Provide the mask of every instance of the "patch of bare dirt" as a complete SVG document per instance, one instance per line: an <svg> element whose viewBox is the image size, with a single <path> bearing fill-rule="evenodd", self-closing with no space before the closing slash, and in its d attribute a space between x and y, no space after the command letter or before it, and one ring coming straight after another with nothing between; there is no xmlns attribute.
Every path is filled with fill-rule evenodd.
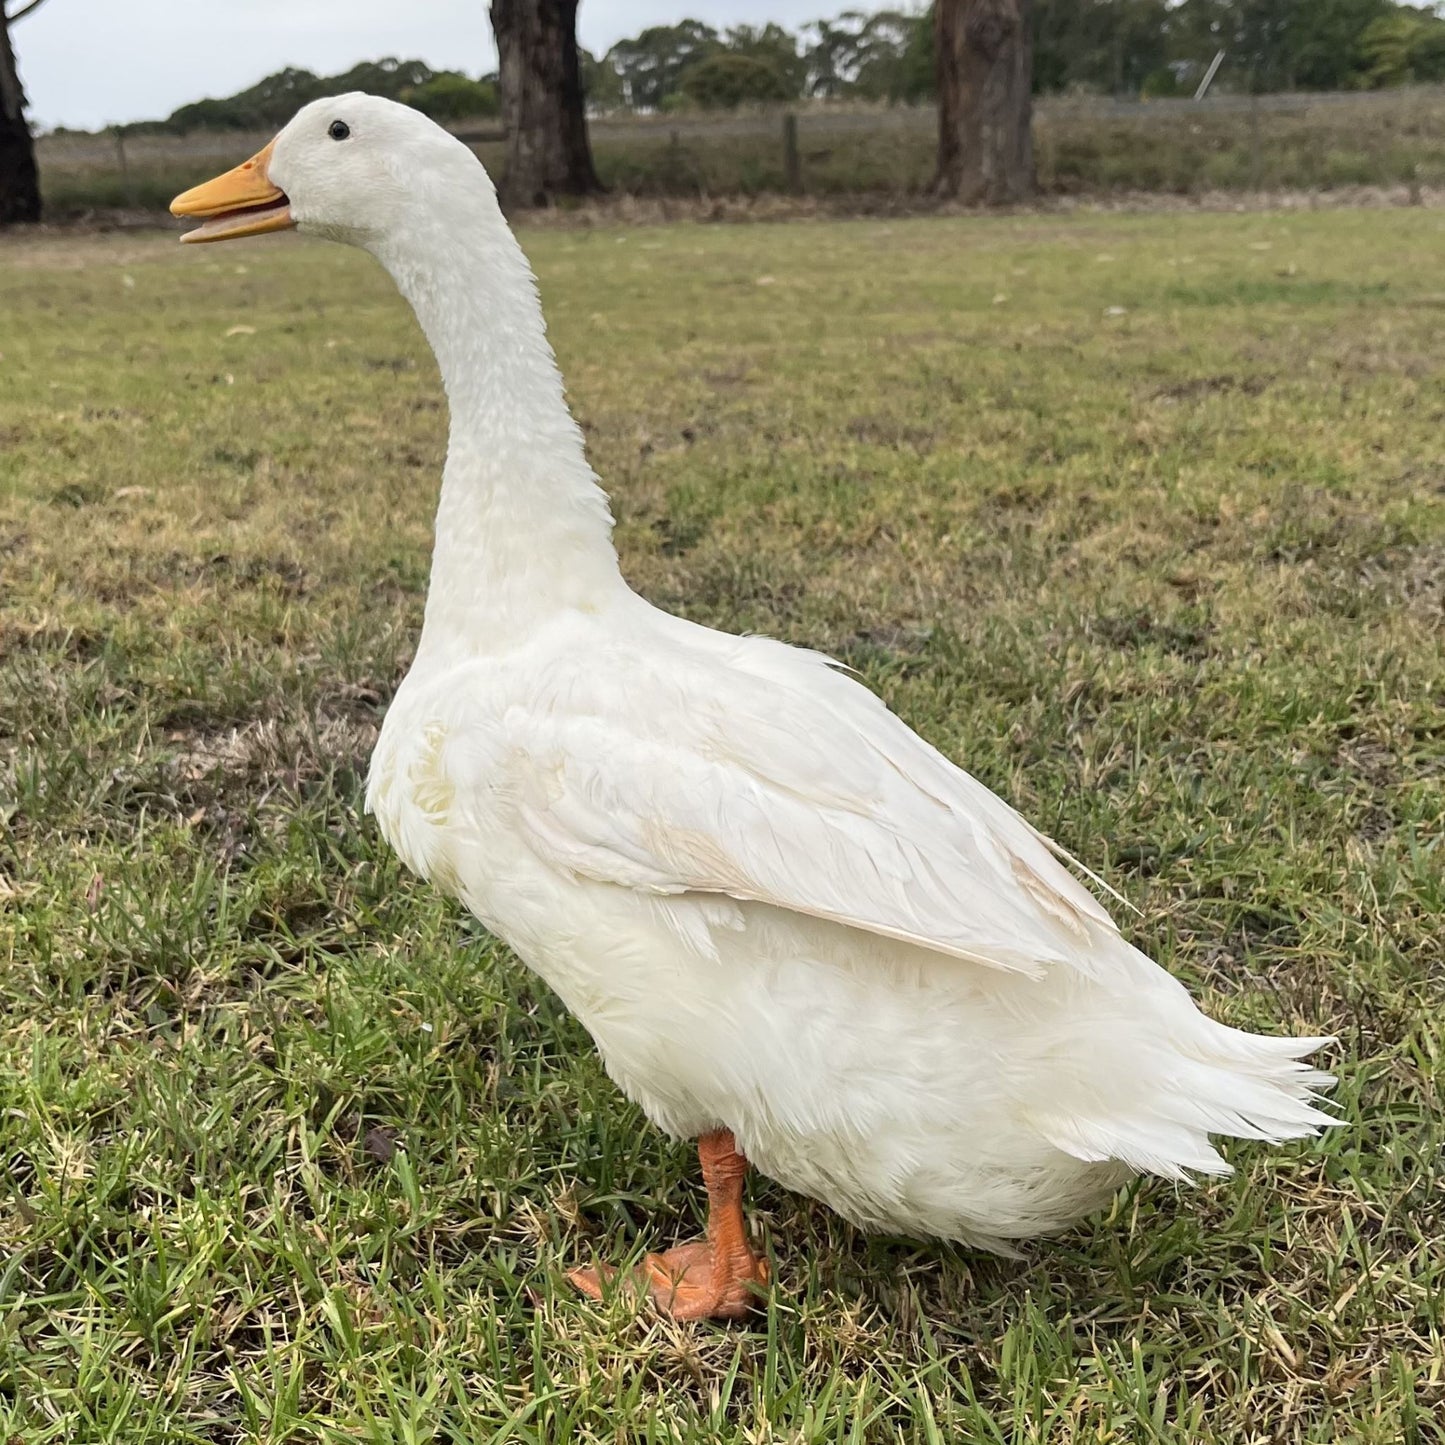
<svg viewBox="0 0 1445 1445"><path fill-rule="evenodd" d="M245 779L270 779L273 785L293 787L325 776L339 765L364 767L380 730L376 719L351 714L322 712L313 717L272 717L217 731L174 731L169 739L179 745L171 764L177 780L192 785L223 776L233 784Z"/></svg>
<svg viewBox="0 0 1445 1445"><path fill-rule="evenodd" d="M284 817L286 800L341 773L364 774L379 731L379 722L365 699L357 698L353 709L345 698L313 715L285 714L222 729L173 729L165 738L175 749L165 766L175 808L191 825L211 828L222 840L222 852L232 853L245 848L250 816L270 817L272 799L278 799Z"/></svg>
<svg viewBox="0 0 1445 1445"><path fill-rule="evenodd" d="M1191 400L1210 395L1238 392L1247 396L1257 396L1269 388L1272 379L1260 376L1237 377L1229 374L1219 374L1185 379L1160 388L1153 393L1156 400L1172 401Z"/></svg>
<svg viewBox="0 0 1445 1445"><path fill-rule="evenodd" d="M1367 589L1379 592L1417 617L1436 624L1445 623L1445 543L1428 542L1392 549L1371 559L1361 568L1360 581Z"/></svg>

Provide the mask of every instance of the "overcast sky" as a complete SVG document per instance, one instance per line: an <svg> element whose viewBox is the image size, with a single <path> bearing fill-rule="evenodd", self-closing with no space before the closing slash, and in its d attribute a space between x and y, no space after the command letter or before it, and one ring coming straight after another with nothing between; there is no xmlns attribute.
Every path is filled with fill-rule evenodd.
<svg viewBox="0 0 1445 1445"><path fill-rule="evenodd" d="M186 101L232 93L289 64L324 74L338 72L358 61L392 55L479 75L496 67L485 0L45 0L43 7L14 27L13 36L35 124L92 128L131 120L163 117ZM776 20L791 27L850 8L849 0L582 0L579 12L579 41L596 54L647 26L693 17L717 26Z"/></svg>

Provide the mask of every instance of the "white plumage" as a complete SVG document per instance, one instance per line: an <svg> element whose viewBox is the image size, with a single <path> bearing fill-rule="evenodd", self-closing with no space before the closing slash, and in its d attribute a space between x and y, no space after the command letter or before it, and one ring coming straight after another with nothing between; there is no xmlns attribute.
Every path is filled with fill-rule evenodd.
<svg viewBox="0 0 1445 1445"><path fill-rule="evenodd" d="M456 894L552 985L592 1033L614 1078L660 1127L685 1138L727 1126L759 1168L864 1224L992 1244L1058 1227L1099 1205L1130 1173L1224 1172L1210 1133L1282 1140L1323 1122L1308 1094L1327 1080L1295 1062L1321 1041L1252 1038L1206 1019L1179 984L1126 942L1098 904L1014 811L920 740L860 685L815 656L760 639L735 639L670 618L622 591L596 614L564 616L516 653L432 665L424 654L397 696L374 761L370 801L385 832L411 866Z"/></svg>
<svg viewBox="0 0 1445 1445"><path fill-rule="evenodd" d="M529 269L498 209L489 180L467 149L412 112L366 96L308 106L278 138L269 168L300 226L371 249L410 300L441 364L453 416L425 624L415 663L389 711L372 764L367 806L408 865L460 899L551 985L592 1034L612 1076L660 1128L682 1137L731 1128L744 1154L775 1179L820 1199L861 1224L994 1246L1068 1225L1140 1170L1169 1178L1226 1172L1211 1134L1276 1141L1312 1133L1328 1121L1313 1099L1331 1080L1300 1061L1325 1040L1257 1038L1209 1020L1177 982L1123 939L1107 912L1017 812L923 741L861 685L822 657L760 638L727 636L659 612L626 587L610 539L610 519L564 401ZM324 137L331 117L344 115L354 143L339 149Z"/></svg>

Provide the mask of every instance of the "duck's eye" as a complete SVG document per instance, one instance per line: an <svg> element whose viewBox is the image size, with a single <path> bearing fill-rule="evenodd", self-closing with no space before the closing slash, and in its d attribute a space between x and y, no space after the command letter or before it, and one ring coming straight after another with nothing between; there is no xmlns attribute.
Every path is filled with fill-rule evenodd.
<svg viewBox="0 0 1445 1445"><path fill-rule="evenodd" d="M350 135L350 128L344 121L336 120L331 123L328 132L330 138L335 141L341 141L347 139Z"/></svg>

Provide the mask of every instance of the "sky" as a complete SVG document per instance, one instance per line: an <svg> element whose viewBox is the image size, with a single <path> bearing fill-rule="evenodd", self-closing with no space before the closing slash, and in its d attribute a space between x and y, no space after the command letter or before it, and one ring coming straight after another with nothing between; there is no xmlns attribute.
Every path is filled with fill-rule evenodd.
<svg viewBox="0 0 1445 1445"><path fill-rule="evenodd" d="M341 72L355 62L392 55L476 75L496 68L485 0L44 0L42 7L16 25L12 33L34 125L96 129L109 124L164 117L180 105L201 97L228 95L283 67L296 66L324 74ZM852 7L848 0L582 0L578 16L579 42L595 54L650 25L694 17L718 27L775 20L792 28Z"/></svg>

